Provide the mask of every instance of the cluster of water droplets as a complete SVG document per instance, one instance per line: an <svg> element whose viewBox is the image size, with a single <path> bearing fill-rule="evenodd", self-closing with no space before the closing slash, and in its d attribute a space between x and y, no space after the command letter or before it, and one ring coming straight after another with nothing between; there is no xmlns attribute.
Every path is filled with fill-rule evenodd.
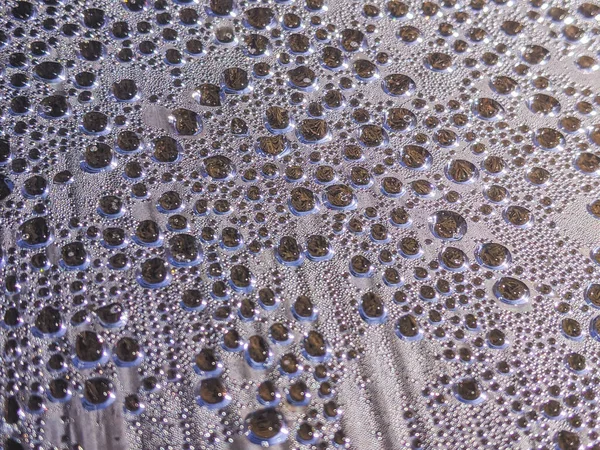
<svg viewBox="0 0 600 450"><path fill-rule="evenodd" d="M600 4L585 2L450 0L434 2L310 0L268 1L201 0L35 1L9 0L2 5L0 108L1 320L0 398L3 403L2 448L246 448L247 442L267 446L288 442L293 448L540 448L597 448L600 323L600 101L598 77Z"/></svg>

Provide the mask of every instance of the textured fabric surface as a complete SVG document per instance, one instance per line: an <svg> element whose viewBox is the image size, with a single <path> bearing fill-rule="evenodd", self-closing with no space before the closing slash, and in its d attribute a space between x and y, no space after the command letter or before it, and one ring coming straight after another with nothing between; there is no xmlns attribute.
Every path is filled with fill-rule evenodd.
<svg viewBox="0 0 600 450"><path fill-rule="evenodd" d="M0 242L0 385L2 449L159 449L344 448L361 450L438 449L600 449L598 418L600 326L600 79L598 75L600 3L574 1L442 0L438 2L317 0L3 0L0 4Z"/></svg>

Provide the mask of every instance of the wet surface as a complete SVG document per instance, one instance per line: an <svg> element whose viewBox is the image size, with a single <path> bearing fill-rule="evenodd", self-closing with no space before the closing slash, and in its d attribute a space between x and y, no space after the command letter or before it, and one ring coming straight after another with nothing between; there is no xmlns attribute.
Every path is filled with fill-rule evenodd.
<svg viewBox="0 0 600 450"><path fill-rule="evenodd" d="M120 0L93 3L11 0L0 6L0 121L0 359L0 447L7 449L181 449L312 448L387 449L531 448L568 450L599 447L597 401L600 334L600 139L598 75L600 5L591 2L471 1L350 3L339 0L244 2L229 0Z"/></svg>

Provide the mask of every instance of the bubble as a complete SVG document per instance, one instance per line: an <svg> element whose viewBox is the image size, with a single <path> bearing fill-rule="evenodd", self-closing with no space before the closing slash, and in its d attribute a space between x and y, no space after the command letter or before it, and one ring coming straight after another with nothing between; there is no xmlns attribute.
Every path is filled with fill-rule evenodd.
<svg viewBox="0 0 600 450"><path fill-rule="evenodd" d="M71 109L69 104L65 96L56 94L58 95L51 95L46 97L41 100L38 110L40 115L44 118L52 120L53 119L60 119L70 115Z"/></svg>
<svg viewBox="0 0 600 450"><path fill-rule="evenodd" d="M87 410L92 411L104 409L110 406L115 401L116 397L114 386L112 382L108 379L103 377L94 377L96 378L91 378L85 381L84 386L84 395L82 399L83 407Z"/></svg>
<svg viewBox="0 0 600 450"><path fill-rule="evenodd" d="M511 265L512 257L508 249L504 246L498 243L483 243L476 251L476 257L479 263L488 268L496 270L501 270Z"/></svg>
<svg viewBox="0 0 600 450"><path fill-rule="evenodd" d="M451 70L453 65L451 56L447 54L439 52L434 52L427 55L425 59L425 66L431 70L437 72L443 72Z"/></svg>
<svg viewBox="0 0 600 450"><path fill-rule="evenodd" d="M414 113L408 109L402 108L391 108L386 111L385 125L388 130L398 132L407 132L412 130L416 125L417 119Z"/></svg>
<svg viewBox="0 0 600 450"><path fill-rule="evenodd" d="M34 333L40 337L47 338L61 337L67 331L63 323L61 314L59 310L50 306L44 306L36 316L34 323Z"/></svg>
<svg viewBox="0 0 600 450"><path fill-rule="evenodd" d="M344 68L346 61L342 51L335 47L328 46L323 48L321 53L320 60L322 65L327 69L334 71L340 70Z"/></svg>
<svg viewBox="0 0 600 450"><path fill-rule="evenodd" d="M494 286L494 294L499 300L510 305L514 305L519 306L528 303L530 294L529 288L521 280L511 277L503 277L498 280Z"/></svg>
<svg viewBox="0 0 600 450"><path fill-rule="evenodd" d="M257 145L257 149L260 154L267 157L277 158L281 158L286 155L289 151L289 147L287 139L280 135L275 136L266 136L259 138Z"/></svg>
<svg viewBox="0 0 600 450"><path fill-rule="evenodd" d="M485 399L485 394L483 393L479 384L474 378L465 378L456 383L454 389L455 395L458 400L464 403L474 405L482 403Z"/></svg>
<svg viewBox="0 0 600 450"><path fill-rule="evenodd" d="M198 390L197 401L200 406L204 406L210 409L219 409L228 405L231 401L231 397L227 392L223 383L219 378L207 378L209 379L202 380Z"/></svg>
<svg viewBox="0 0 600 450"><path fill-rule="evenodd" d="M256 58L269 55L270 51L269 40L268 38L259 34L250 34L244 37L244 41L245 47L244 52L250 57L256 57Z"/></svg>
<svg viewBox="0 0 600 450"><path fill-rule="evenodd" d="M220 89L217 85L206 83L197 87L193 95L193 96L200 105L204 106L213 107L217 107L221 106L221 100L222 94Z"/></svg>
<svg viewBox="0 0 600 450"><path fill-rule="evenodd" d="M188 267L196 265L202 261L203 255L201 248L195 237L188 234L178 234L170 239L168 243L168 257L171 264L176 267Z"/></svg>
<svg viewBox="0 0 600 450"><path fill-rule="evenodd" d="M102 59L106 53L106 49L104 45L100 41L94 40L87 40L89 41L84 41L79 44L79 56L83 59L92 62L98 61Z"/></svg>
<svg viewBox="0 0 600 450"><path fill-rule="evenodd" d="M436 131L433 137L436 143L443 147L451 147L456 146L459 138L455 132L451 130L447 129L441 129Z"/></svg>
<svg viewBox="0 0 600 450"><path fill-rule="evenodd" d="M572 371L576 373L581 373L585 372L587 368L586 361L585 357L578 353L569 353L565 358L565 362L567 367Z"/></svg>
<svg viewBox="0 0 600 450"><path fill-rule="evenodd" d="M381 183L381 192L390 197L396 198L401 197L404 193L404 189L403 184L398 178L394 177L384 177Z"/></svg>
<svg viewBox="0 0 600 450"><path fill-rule="evenodd" d="M301 265L304 259L304 254L303 250L296 240L296 239L290 236L283 236L280 240L276 250L276 257L279 262L285 265L292 266L296 266Z"/></svg>
<svg viewBox="0 0 600 450"><path fill-rule="evenodd" d="M305 406L309 403L311 398L311 394L309 389L306 384L302 381L298 381L293 384L289 387L288 393L286 397L288 403L294 406Z"/></svg>
<svg viewBox="0 0 600 450"><path fill-rule="evenodd" d="M268 408L253 412L246 417L245 422L247 430L247 437L253 443L259 445L275 445L286 441L288 438L289 431L282 415L273 408Z"/></svg>
<svg viewBox="0 0 600 450"><path fill-rule="evenodd" d="M81 124L82 131L87 134L94 135L102 136L108 134L112 127L107 116L105 114L98 112L91 112L84 114Z"/></svg>
<svg viewBox="0 0 600 450"><path fill-rule="evenodd" d="M60 265L66 270L76 270L85 269L89 264L89 255L82 242L75 241L64 245L61 249L61 254Z"/></svg>
<svg viewBox="0 0 600 450"><path fill-rule="evenodd" d="M561 106L559 102L553 97L549 95L545 94L536 94L529 98L528 102L528 106L531 112L538 114L554 116L560 112Z"/></svg>
<svg viewBox="0 0 600 450"><path fill-rule="evenodd" d="M144 261L141 265L138 277L138 282L141 286L152 289L161 288L167 286L171 281L171 276L168 270L168 266L162 258L156 257Z"/></svg>
<svg viewBox="0 0 600 450"><path fill-rule="evenodd" d="M414 341L422 339L422 331L417 320L413 315L407 314L398 319L396 326L396 333L399 338L405 340L410 341Z"/></svg>
<svg viewBox="0 0 600 450"><path fill-rule="evenodd" d="M489 332L487 337L488 343L492 348L497 349L501 349L506 348L509 344L504 332L498 329L494 329Z"/></svg>
<svg viewBox="0 0 600 450"><path fill-rule="evenodd" d="M221 237L221 244L226 250L233 251L240 249L243 245L244 241L242 236L236 228L230 227L226 227L222 230Z"/></svg>
<svg viewBox="0 0 600 450"><path fill-rule="evenodd" d="M403 207L393 208L390 214L390 222L395 226L404 228L411 226L412 220L408 212Z"/></svg>
<svg viewBox="0 0 600 450"><path fill-rule="evenodd" d="M528 209L518 205L511 205L506 208L503 212L503 216L507 222L519 228L527 228L531 226L533 222L534 218L532 214Z"/></svg>
<svg viewBox="0 0 600 450"><path fill-rule="evenodd" d="M315 88L317 80L316 73L312 69L307 66L299 66L287 72L288 79L291 86L299 90L304 91L311 91Z"/></svg>
<svg viewBox="0 0 600 450"><path fill-rule="evenodd" d="M600 156L593 153L587 152L580 152L576 157L574 161L574 165L578 170L587 175L596 176L600 175Z"/></svg>
<svg viewBox="0 0 600 450"><path fill-rule="evenodd" d="M386 321L387 315L387 310L380 296L374 293L367 293L362 296L359 311L362 318L369 324L380 324Z"/></svg>
<svg viewBox="0 0 600 450"><path fill-rule="evenodd" d="M64 70L63 66L59 62L51 61L44 61L35 66L34 71L34 75L41 80L50 83L57 83L63 81L65 77L64 74Z"/></svg>
<svg viewBox="0 0 600 450"><path fill-rule="evenodd" d="M427 170L431 165L433 159L430 153L423 147L416 145L407 145L403 147L400 157L400 161L403 166L415 170Z"/></svg>
<svg viewBox="0 0 600 450"><path fill-rule="evenodd" d="M466 264L468 261L466 254L461 250L455 247L447 247L441 252L439 256L440 262L447 270L454 271L460 271L464 269Z"/></svg>
<svg viewBox="0 0 600 450"><path fill-rule="evenodd" d="M366 39L364 33L356 29L346 28L340 32L340 44L345 52L356 52L361 50L366 44Z"/></svg>
<svg viewBox="0 0 600 450"><path fill-rule="evenodd" d="M467 231L467 224L464 218L460 214L450 211L441 210L437 212L429 218L429 227L431 232L436 238L448 241L456 241L463 238Z"/></svg>
<svg viewBox="0 0 600 450"><path fill-rule="evenodd" d="M269 336L271 340L274 344L281 345L286 345L292 342L293 336L288 327L281 323L277 322L272 325L269 330Z"/></svg>
<svg viewBox="0 0 600 450"><path fill-rule="evenodd" d="M422 256L423 251L419 242L419 241L411 237L404 237L400 242L400 251L402 256L409 259L414 259L418 258Z"/></svg>
<svg viewBox="0 0 600 450"><path fill-rule="evenodd" d="M143 357L143 353L138 342L134 339L130 337L122 337L116 344L113 353L113 357L117 366L126 367L138 366L142 361Z"/></svg>
<svg viewBox="0 0 600 450"><path fill-rule="evenodd" d="M311 144L323 143L331 139L331 136L327 122L322 119L305 119L298 124L297 131L298 139L304 143Z"/></svg>
<svg viewBox="0 0 600 450"><path fill-rule="evenodd" d="M57 378L50 381L49 386L49 391L48 396L50 401L57 403L64 403L69 402L72 397L72 391L70 388L69 384L65 379L61 378Z"/></svg>
<svg viewBox="0 0 600 450"><path fill-rule="evenodd" d="M288 132L292 128L293 124L292 120L287 110L281 107L277 106L270 106L266 111L266 126L269 131L275 134L284 133Z"/></svg>
<svg viewBox="0 0 600 450"><path fill-rule="evenodd" d="M214 349L205 347L196 354L194 359L195 363L194 369L202 378L209 379L218 375L223 371L223 364L218 359L215 353Z"/></svg>
<svg viewBox="0 0 600 450"><path fill-rule="evenodd" d="M183 108L179 108L172 111L172 115L170 117L174 128L177 134L184 136L193 136L202 132L203 126L201 118L196 112Z"/></svg>
<svg viewBox="0 0 600 450"><path fill-rule="evenodd" d="M471 183L477 179L479 173L477 169L474 164L468 161L464 160L457 159L450 162L446 168L446 176L452 181L460 184L467 183Z"/></svg>
<svg viewBox="0 0 600 450"><path fill-rule="evenodd" d="M302 295L297 297L292 306L292 313L295 318L299 321L310 322L315 321L318 315L318 311L309 297L304 295Z"/></svg>
<svg viewBox="0 0 600 450"><path fill-rule="evenodd" d="M576 450L580 448L580 438L576 433L565 430L561 430L555 434L554 440L555 440L557 448L560 450Z"/></svg>
<svg viewBox="0 0 600 450"><path fill-rule="evenodd" d="M535 137L535 141L542 149L546 150L550 150L557 151L562 149L565 143L565 139L563 135L555 129L549 128L542 128L537 130Z"/></svg>
<svg viewBox="0 0 600 450"><path fill-rule="evenodd" d="M408 44L416 42L420 39L421 34L419 29L413 26L406 25L399 28L397 35L399 39Z"/></svg>
<svg viewBox="0 0 600 450"><path fill-rule="evenodd" d="M547 63L550 58L550 51L544 47L535 44L523 46L520 51L521 57L526 63L534 65L539 64L543 64Z"/></svg>
<svg viewBox="0 0 600 450"><path fill-rule="evenodd" d="M145 405L140 401L139 397L135 394L130 394L125 398L124 403L124 411L135 416L139 415L143 413L145 409Z"/></svg>
<svg viewBox="0 0 600 450"><path fill-rule="evenodd" d="M587 287L584 292L584 299L595 308L600 308L600 284L590 283Z"/></svg>
<svg viewBox="0 0 600 450"><path fill-rule="evenodd" d="M133 239L137 244L145 246L152 246L159 247L162 243L162 234L158 224L152 220L145 220L140 222L137 226Z"/></svg>
<svg viewBox="0 0 600 450"><path fill-rule="evenodd" d="M500 103L493 99L489 98L478 98L473 104L472 111L479 119L487 121L501 120L504 115L504 107Z"/></svg>
<svg viewBox="0 0 600 450"><path fill-rule="evenodd" d="M399 74L391 74L384 77L382 85L383 90L389 95L394 97L411 95L416 88L416 84L413 79L406 75L397 73Z"/></svg>
<svg viewBox="0 0 600 450"><path fill-rule="evenodd" d="M561 321L561 326L563 333L567 338L575 340L580 340L583 338L582 333L582 329L581 325L577 320L570 318L566 318Z"/></svg>
<svg viewBox="0 0 600 450"><path fill-rule="evenodd" d="M490 87L497 93L503 95L510 95L515 93L518 89L518 82L512 78L507 76L497 76L492 78L490 82Z"/></svg>
<svg viewBox="0 0 600 450"><path fill-rule="evenodd" d="M28 248L42 248L47 246L53 241L53 234L51 228L50 228L46 219L42 217L34 217L23 222L19 229L20 238L18 242L20 246Z"/></svg>
<svg viewBox="0 0 600 450"><path fill-rule="evenodd" d="M100 364L105 363L108 357L103 341L95 332L85 331L77 335L75 343L75 354L73 359L76 367L83 369L88 369Z"/></svg>
<svg viewBox="0 0 600 450"><path fill-rule="evenodd" d="M244 14L245 24L250 27L255 29L262 30L267 28L271 25L275 15L274 11L272 9L264 7L254 7L256 8L247 9Z"/></svg>
<svg viewBox="0 0 600 450"><path fill-rule="evenodd" d="M245 358L247 363L253 368L259 370L264 370L273 363L273 355L267 341L262 337L258 335L254 335L249 338L248 342L245 346Z"/></svg>
<svg viewBox="0 0 600 450"><path fill-rule="evenodd" d="M236 291L248 293L253 291L255 282L253 275L247 267L238 264L232 267L230 272L230 276L232 287Z"/></svg>
<svg viewBox="0 0 600 450"><path fill-rule="evenodd" d="M515 36L519 34L523 31L524 27L525 26L521 23L517 21L512 20L508 20L504 22L503 22L501 26L502 31L504 31L507 35L511 36Z"/></svg>

